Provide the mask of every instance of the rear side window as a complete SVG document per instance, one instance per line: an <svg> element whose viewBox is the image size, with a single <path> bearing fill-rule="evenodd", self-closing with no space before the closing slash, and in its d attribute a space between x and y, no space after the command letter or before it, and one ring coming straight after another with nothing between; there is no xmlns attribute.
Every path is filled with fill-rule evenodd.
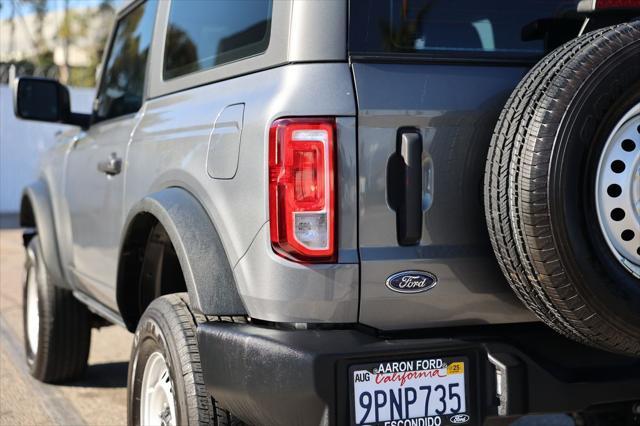
<svg viewBox="0 0 640 426"><path fill-rule="evenodd" d="M577 0L519 0L515 1L495 0L350 0L350 19L349 46L351 54L396 55L464 56L495 57L532 57L539 56L556 45L577 35L581 20L576 15Z"/></svg>
<svg viewBox="0 0 640 426"><path fill-rule="evenodd" d="M97 121L108 119L136 112L140 109L143 101L145 79L147 59L152 39L157 1L147 1L136 7L119 20L105 65L97 98L94 115Z"/></svg>
<svg viewBox="0 0 640 426"><path fill-rule="evenodd" d="M163 76L165 80L191 73L212 68L219 65L262 53L267 49L270 31L272 4L272 0L217 0L213 1L191 0L174 0L171 4L165 46Z"/></svg>

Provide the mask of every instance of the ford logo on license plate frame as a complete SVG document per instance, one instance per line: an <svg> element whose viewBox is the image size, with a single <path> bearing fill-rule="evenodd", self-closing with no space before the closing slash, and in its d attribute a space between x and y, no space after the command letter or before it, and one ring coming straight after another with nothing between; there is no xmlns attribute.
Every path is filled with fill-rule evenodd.
<svg viewBox="0 0 640 426"><path fill-rule="evenodd" d="M392 275L386 279L386 285L389 289L395 292L409 294L424 292L429 290L436 286L437 282L437 277L429 272L423 271L403 271Z"/></svg>

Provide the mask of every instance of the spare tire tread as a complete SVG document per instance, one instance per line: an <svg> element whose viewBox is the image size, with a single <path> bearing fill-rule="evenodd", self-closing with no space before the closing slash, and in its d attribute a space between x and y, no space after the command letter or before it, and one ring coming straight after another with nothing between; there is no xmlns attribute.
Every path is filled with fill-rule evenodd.
<svg viewBox="0 0 640 426"><path fill-rule="evenodd" d="M530 310L540 317L549 318L553 308L542 300L538 293L529 291L526 273L518 255L515 236L511 226L511 217L506 206L509 202L509 187L506 183L509 175L508 170L511 166L511 158L514 146L513 141L524 139L523 128L518 125L524 117L530 117L533 111L532 97L543 92L541 88L552 73L557 72L565 62L555 60L576 52L604 31L598 32L578 38L551 53L528 73L516 88L502 112L497 122L502 124L495 130L488 154L488 168L485 177L485 207L492 244L497 254L499 265L510 282L517 295Z"/></svg>
<svg viewBox="0 0 640 426"><path fill-rule="evenodd" d="M564 66L536 105L537 111L530 125L530 133L539 137L524 140L524 154L519 158L513 158L520 161L519 168L526 172L511 178L519 180L520 192L524 196L517 200L517 193L514 193L520 214L516 216L519 220L515 226L522 230L521 238L528 258L540 260L540 250L545 250L555 259L559 258L551 233L549 218L550 213L547 202L532 204L531 199L537 196L545 201L548 184L548 171L553 144L553 136L562 118L551 106L560 98L576 92L593 68L592 56L587 53L581 53ZM560 262L548 263L543 261L538 263L534 276L537 280L537 285L550 299L564 317L568 319L580 333L606 347L623 352L638 351L638 344L619 332L609 324L607 319L597 314L574 289ZM591 43L590 49L596 49L610 56L619 51L614 46L624 46L634 40L632 25L622 24L605 32ZM531 223L536 231L528 231L523 223ZM616 44L610 43L618 39Z"/></svg>
<svg viewBox="0 0 640 426"><path fill-rule="evenodd" d="M632 42L640 26L637 22L603 29L581 36L554 51L537 64L520 83L508 101L500 117L490 145L485 181L485 207L492 244L501 268L517 295L528 308L558 332L582 342L594 342L598 345L619 352L640 353L640 344L617 330L606 319L594 312L574 288L560 260L552 232L547 201L548 174L556 131L563 117L553 106L561 98L574 95L594 67L594 61L589 52L593 49L608 50L611 55L617 53L613 44L606 41L619 40L615 45L622 46Z"/></svg>

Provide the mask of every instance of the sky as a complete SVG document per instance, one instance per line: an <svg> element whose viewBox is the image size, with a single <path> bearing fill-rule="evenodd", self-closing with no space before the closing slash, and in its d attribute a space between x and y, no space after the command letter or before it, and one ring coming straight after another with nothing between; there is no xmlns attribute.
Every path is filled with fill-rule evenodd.
<svg viewBox="0 0 640 426"><path fill-rule="evenodd" d="M11 13L11 2L15 3L16 7L16 13L25 16L33 13L32 7L22 0L0 0L0 20L9 18ZM79 8L95 6L99 4L101 0L69 0L69 4L70 8ZM48 6L49 10L60 10L64 8L64 0L48 0ZM123 0L113 0L113 6L117 9L122 4Z"/></svg>

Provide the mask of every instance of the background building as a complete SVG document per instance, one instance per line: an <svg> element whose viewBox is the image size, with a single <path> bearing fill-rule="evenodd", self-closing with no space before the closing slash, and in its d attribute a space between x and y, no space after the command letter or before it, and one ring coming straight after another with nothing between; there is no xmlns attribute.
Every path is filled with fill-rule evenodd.
<svg viewBox="0 0 640 426"><path fill-rule="evenodd" d="M38 162L41 155L54 143L56 134L67 126L18 120L13 115L12 97L9 85L11 75L29 75L56 78L70 87L72 106L77 112L90 112L95 90L96 69L100 63L115 13L115 9L121 4L121 0L0 0L0 214L14 213L18 211L21 191L26 184L37 178Z"/></svg>

